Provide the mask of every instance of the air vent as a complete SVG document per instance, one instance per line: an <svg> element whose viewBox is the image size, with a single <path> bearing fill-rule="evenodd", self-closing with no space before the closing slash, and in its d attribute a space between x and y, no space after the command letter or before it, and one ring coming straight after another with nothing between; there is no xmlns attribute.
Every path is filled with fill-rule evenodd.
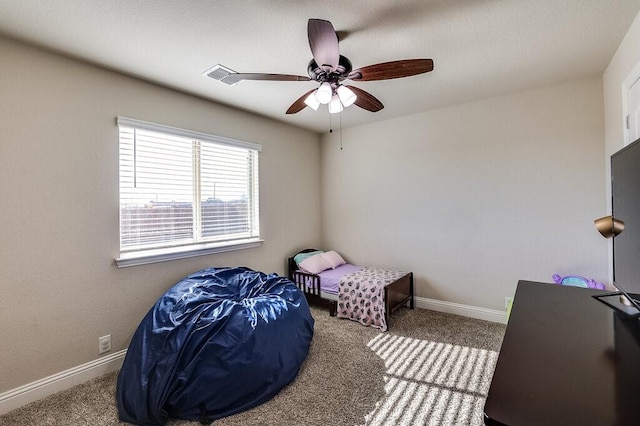
<svg viewBox="0 0 640 426"><path fill-rule="evenodd" d="M230 85L237 83L237 81L225 81L224 78L232 74L236 74L236 72L222 65L217 64L203 73L205 75L216 80L218 80Z"/></svg>

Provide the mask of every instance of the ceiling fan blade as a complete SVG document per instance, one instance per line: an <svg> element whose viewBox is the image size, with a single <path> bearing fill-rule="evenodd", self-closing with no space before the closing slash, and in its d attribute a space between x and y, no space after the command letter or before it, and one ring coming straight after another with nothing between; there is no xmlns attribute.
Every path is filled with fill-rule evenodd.
<svg viewBox="0 0 640 426"><path fill-rule="evenodd" d="M309 19L308 24L308 38L311 51L316 64L321 68L328 72L336 69L339 62L339 43L337 34L331 22L319 19Z"/></svg>
<svg viewBox="0 0 640 426"><path fill-rule="evenodd" d="M257 80L280 81L308 81L311 79L309 77L293 75L281 74L274 74L252 73L232 73L220 80L223 82L230 85L235 84L243 80Z"/></svg>
<svg viewBox="0 0 640 426"><path fill-rule="evenodd" d="M344 85L353 91L356 94L357 98L354 104L366 110L373 112L379 111L384 108L384 105L375 97L369 93L357 87L349 85Z"/></svg>
<svg viewBox="0 0 640 426"><path fill-rule="evenodd" d="M388 62L371 65L352 71L347 78L357 81L370 81L392 79L406 77L433 71L433 59L408 59Z"/></svg>
<svg viewBox="0 0 640 426"><path fill-rule="evenodd" d="M304 101L310 94L316 90L317 89L312 89L304 94L293 103L286 112L286 114L294 114L300 111L306 107L307 106Z"/></svg>

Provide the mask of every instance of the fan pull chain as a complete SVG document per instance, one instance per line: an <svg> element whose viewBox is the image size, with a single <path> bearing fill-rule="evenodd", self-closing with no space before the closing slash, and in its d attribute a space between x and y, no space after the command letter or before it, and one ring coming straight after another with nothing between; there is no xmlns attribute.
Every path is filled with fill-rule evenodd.
<svg viewBox="0 0 640 426"><path fill-rule="evenodd" d="M339 121L340 141L340 150L343 150L343 144L342 125L342 112L340 112L339 115ZM333 132L331 116L333 114L329 113L329 133Z"/></svg>
<svg viewBox="0 0 640 426"><path fill-rule="evenodd" d="M343 150L343 142L342 135L343 137L342 126L342 112L338 113L340 114L339 127L340 125L340 150Z"/></svg>

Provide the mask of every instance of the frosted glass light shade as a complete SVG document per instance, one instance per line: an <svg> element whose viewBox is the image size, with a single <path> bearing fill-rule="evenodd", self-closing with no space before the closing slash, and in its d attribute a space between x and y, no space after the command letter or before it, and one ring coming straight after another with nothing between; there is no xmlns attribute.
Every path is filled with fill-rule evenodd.
<svg viewBox="0 0 640 426"><path fill-rule="evenodd" d="M320 104L327 104L331 101L333 93L330 83L326 82L322 83L316 92L316 97Z"/></svg>
<svg viewBox="0 0 640 426"><path fill-rule="evenodd" d="M304 102L306 105L314 110L317 110L320 104L320 103L317 98L316 93L317 95L317 91L310 93L305 99Z"/></svg>
<svg viewBox="0 0 640 426"><path fill-rule="evenodd" d="M331 99L331 100L328 106L329 112L330 113L338 113L342 111L343 110L343 106L340 100L340 98L336 95L334 95Z"/></svg>
<svg viewBox="0 0 640 426"><path fill-rule="evenodd" d="M352 90L345 86L339 86L337 90L338 97L339 97L341 102L344 107L348 107L352 105L356 101L357 97L355 93Z"/></svg>

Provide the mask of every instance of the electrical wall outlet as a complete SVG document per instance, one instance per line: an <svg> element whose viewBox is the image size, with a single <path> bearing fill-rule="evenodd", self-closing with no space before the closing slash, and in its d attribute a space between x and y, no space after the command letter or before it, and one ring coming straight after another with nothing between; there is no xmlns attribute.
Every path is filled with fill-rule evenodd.
<svg viewBox="0 0 640 426"><path fill-rule="evenodd" d="M505 309L507 309L512 302L513 301L513 297L506 296L505 299Z"/></svg>
<svg viewBox="0 0 640 426"><path fill-rule="evenodd" d="M99 354L102 354L111 350L111 336L110 334L105 336L99 337L99 345L98 343Z"/></svg>

